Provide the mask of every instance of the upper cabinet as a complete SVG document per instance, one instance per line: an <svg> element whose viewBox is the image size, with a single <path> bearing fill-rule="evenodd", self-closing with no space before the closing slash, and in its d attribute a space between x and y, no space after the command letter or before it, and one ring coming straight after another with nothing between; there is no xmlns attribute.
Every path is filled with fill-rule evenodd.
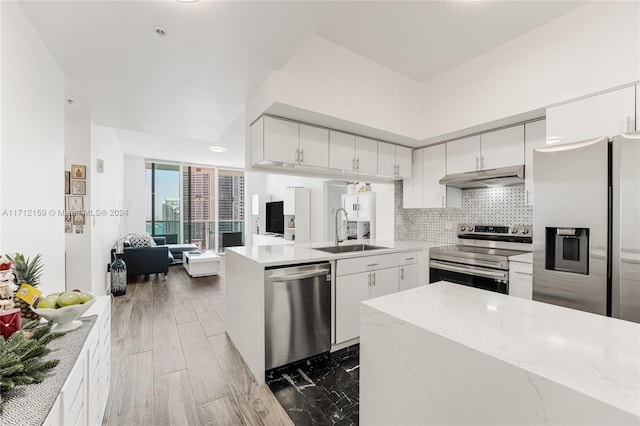
<svg viewBox="0 0 640 426"><path fill-rule="evenodd" d="M447 142L446 147L447 152L446 169L446 174L452 174L491 169L508 166L520 165L524 164L524 125L519 125Z"/></svg>
<svg viewBox="0 0 640 426"><path fill-rule="evenodd" d="M355 154L356 172L361 173L370 174L374 175L378 173L378 150L377 141L365 137L355 136Z"/></svg>
<svg viewBox="0 0 640 426"><path fill-rule="evenodd" d="M305 165L325 168L329 167L329 130L324 128L302 124L299 125L299 142L298 163Z"/></svg>
<svg viewBox="0 0 640 426"><path fill-rule="evenodd" d="M263 115L250 126L250 158L253 166L271 169L305 171L312 173L331 174L339 175L343 179L353 176L357 180L359 174L376 177L396 179L411 176L411 148L384 142L348 133L280 118ZM379 154L379 144L382 150Z"/></svg>
<svg viewBox="0 0 640 426"><path fill-rule="evenodd" d="M354 135L332 130L330 130L329 143L329 167L333 169L345 170L352 171L356 171L355 156L355 137Z"/></svg>
<svg viewBox="0 0 640 426"><path fill-rule="evenodd" d="M524 164L524 125L520 125L480 134L481 158L481 170L491 169L509 166Z"/></svg>
<svg viewBox="0 0 640 426"><path fill-rule="evenodd" d="M446 175L447 148L447 144L440 144L412 151L413 159L412 174L411 178L403 180L403 208L430 208L461 207L461 190L440 184L439 180Z"/></svg>
<svg viewBox="0 0 640 426"><path fill-rule="evenodd" d="M329 138L329 168L358 173L362 173L375 175L377 172L377 141L370 139L342 132L331 130Z"/></svg>
<svg viewBox="0 0 640 426"><path fill-rule="evenodd" d="M329 151L329 130L323 128L301 124L291 121L265 116L256 121L251 127L252 163L266 161L290 164L297 164L318 167L328 167Z"/></svg>
<svg viewBox="0 0 640 426"><path fill-rule="evenodd" d="M401 146L384 142L378 142L378 174L384 176L410 178L412 165L411 149L406 147Z"/></svg>
<svg viewBox="0 0 640 426"><path fill-rule="evenodd" d="M422 192L423 208L461 207L461 190L456 188L441 185L439 181L447 172L446 168L448 144L441 144L422 149L423 165L423 179Z"/></svg>
<svg viewBox="0 0 640 426"><path fill-rule="evenodd" d="M470 171L480 170L480 158L481 154L480 149L480 136L476 135L452 141L446 143L446 174L451 174L462 173Z"/></svg>
<svg viewBox="0 0 640 426"><path fill-rule="evenodd" d="M612 136L636 129L636 87L630 86L586 98L548 108L546 112L546 133L547 143L566 143L605 136Z"/></svg>
<svg viewBox="0 0 640 426"><path fill-rule="evenodd" d="M533 198L534 194L533 183L533 151L538 148L542 147L546 145L546 123L545 119L525 124L525 205L533 205Z"/></svg>

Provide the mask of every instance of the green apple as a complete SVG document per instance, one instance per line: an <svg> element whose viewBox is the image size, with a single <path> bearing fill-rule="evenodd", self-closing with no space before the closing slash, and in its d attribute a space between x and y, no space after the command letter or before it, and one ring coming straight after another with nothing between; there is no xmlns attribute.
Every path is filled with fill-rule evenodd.
<svg viewBox="0 0 640 426"><path fill-rule="evenodd" d="M81 299L81 303L83 304L94 298L94 295L88 292L81 291L81 292L77 293L80 295Z"/></svg>
<svg viewBox="0 0 640 426"><path fill-rule="evenodd" d="M58 296L57 303L58 307L64 307L83 303L82 302L82 298L79 293L75 292L65 292Z"/></svg>
<svg viewBox="0 0 640 426"><path fill-rule="evenodd" d="M38 309L55 309L57 308L57 304L58 296L56 295L50 295L42 299L40 299L36 307Z"/></svg>

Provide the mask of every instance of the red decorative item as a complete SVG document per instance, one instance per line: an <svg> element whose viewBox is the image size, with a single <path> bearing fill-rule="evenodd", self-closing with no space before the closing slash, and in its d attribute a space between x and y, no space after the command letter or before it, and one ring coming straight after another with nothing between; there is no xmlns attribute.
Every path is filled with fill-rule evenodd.
<svg viewBox="0 0 640 426"><path fill-rule="evenodd" d="M21 329L21 322L20 309L11 309L9 310L0 310L0 333L6 340L15 332Z"/></svg>
<svg viewBox="0 0 640 426"><path fill-rule="evenodd" d="M12 262L8 260L2 258L2 256L0 256L0 271L4 271L11 270L12 264Z"/></svg>

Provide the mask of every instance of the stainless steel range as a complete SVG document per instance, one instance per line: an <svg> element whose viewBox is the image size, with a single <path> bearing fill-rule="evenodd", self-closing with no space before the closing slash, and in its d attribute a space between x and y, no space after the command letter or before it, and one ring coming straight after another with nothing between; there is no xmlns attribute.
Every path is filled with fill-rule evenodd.
<svg viewBox="0 0 640 426"><path fill-rule="evenodd" d="M458 245L431 248L429 251L430 283L443 280L501 293L508 294L509 268L508 257L532 251L532 229L530 225L518 225L512 226L462 224L458 225Z"/></svg>

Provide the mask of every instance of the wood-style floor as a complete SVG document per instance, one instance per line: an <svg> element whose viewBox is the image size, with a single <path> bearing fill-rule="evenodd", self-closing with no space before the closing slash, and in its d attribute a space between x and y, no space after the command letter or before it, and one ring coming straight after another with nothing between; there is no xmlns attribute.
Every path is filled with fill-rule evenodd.
<svg viewBox="0 0 640 426"><path fill-rule="evenodd" d="M167 280L153 275L129 279L126 295L115 298L112 307L111 388L103 425L289 425L293 424L270 390L266 385L258 385L225 332L224 279L219 277L190 278L180 265L171 267Z"/></svg>

